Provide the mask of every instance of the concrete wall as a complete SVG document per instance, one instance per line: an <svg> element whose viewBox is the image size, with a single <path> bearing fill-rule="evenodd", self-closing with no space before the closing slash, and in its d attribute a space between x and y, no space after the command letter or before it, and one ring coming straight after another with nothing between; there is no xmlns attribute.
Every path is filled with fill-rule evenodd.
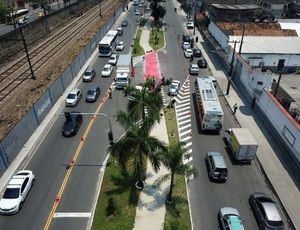
<svg viewBox="0 0 300 230"><path fill-rule="evenodd" d="M95 49L98 49L98 43L112 27L114 23L114 18L112 17L103 27L96 35L87 45L84 50L80 53L45 93L34 105L4 139L0 144L0 176L3 174L10 164L15 158L19 153L29 138L44 119L48 113L61 96L65 90L72 82L75 78ZM116 12L116 19L119 17L123 10L122 5Z"/></svg>

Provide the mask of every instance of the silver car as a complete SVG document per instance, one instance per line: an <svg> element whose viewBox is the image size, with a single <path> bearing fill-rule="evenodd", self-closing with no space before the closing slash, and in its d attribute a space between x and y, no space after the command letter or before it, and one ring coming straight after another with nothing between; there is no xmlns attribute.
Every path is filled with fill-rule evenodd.
<svg viewBox="0 0 300 230"><path fill-rule="evenodd" d="M90 82L94 79L96 75L96 71L95 70L91 68L87 68L83 75L82 80L84 82Z"/></svg>
<svg viewBox="0 0 300 230"><path fill-rule="evenodd" d="M76 106L82 97L82 93L81 93L80 89L76 89L78 88L71 90L66 99L66 106L72 106L72 107Z"/></svg>
<svg viewBox="0 0 300 230"><path fill-rule="evenodd" d="M220 225L220 228L223 230L244 230L243 219L241 218L239 213L237 209L230 207L224 207L219 210L218 217Z"/></svg>

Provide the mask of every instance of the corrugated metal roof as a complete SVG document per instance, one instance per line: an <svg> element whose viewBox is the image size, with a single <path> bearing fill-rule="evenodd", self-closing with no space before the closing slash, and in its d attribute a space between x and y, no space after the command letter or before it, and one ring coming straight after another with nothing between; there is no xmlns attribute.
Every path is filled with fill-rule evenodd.
<svg viewBox="0 0 300 230"><path fill-rule="evenodd" d="M247 53L278 54L300 54L300 37L289 37L283 36L285 37L278 36L274 37L268 36L244 36L242 48L242 52L240 53ZM233 41L241 41L241 36L229 36L229 41L232 41L228 44L233 48L234 47L234 43ZM238 51L240 46L240 42L236 43L236 51Z"/></svg>
<svg viewBox="0 0 300 230"><path fill-rule="evenodd" d="M235 5L219 4L212 4L212 7L219 9L223 9L238 10L250 10L263 8L261 6L254 4L247 4Z"/></svg>
<svg viewBox="0 0 300 230"><path fill-rule="evenodd" d="M286 21L288 20L284 21L285 20L279 21L278 19L278 22L280 25L282 29L289 29L296 30L298 36L300 36L300 21L298 18L298 20L294 22L292 21Z"/></svg>

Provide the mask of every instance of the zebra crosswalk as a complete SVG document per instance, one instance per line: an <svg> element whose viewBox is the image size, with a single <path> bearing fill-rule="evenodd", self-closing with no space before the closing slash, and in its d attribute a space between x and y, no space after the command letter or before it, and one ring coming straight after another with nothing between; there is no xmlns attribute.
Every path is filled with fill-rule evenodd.
<svg viewBox="0 0 300 230"><path fill-rule="evenodd" d="M143 61L145 57L143 56L136 56L138 57L133 57L133 66L134 66L139 63Z"/></svg>

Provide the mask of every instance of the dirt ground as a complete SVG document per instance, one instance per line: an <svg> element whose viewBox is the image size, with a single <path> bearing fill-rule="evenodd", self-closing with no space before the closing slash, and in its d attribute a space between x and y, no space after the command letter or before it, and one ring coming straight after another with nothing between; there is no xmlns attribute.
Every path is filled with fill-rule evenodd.
<svg viewBox="0 0 300 230"><path fill-rule="evenodd" d="M47 64L35 71L36 80L30 79L26 80L21 86L1 102L0 107L0 141L2 141L9 132L30 109L34 104L47 90L60 75L89 42L109 19L113 16L113 6L108 13L103 14L103 18L99 19L95 23L90 25L73 39L63 51L59 53L54 57L48 60ZM114 5L115 8L118 8L120 3L116 2Z"/></svg>

